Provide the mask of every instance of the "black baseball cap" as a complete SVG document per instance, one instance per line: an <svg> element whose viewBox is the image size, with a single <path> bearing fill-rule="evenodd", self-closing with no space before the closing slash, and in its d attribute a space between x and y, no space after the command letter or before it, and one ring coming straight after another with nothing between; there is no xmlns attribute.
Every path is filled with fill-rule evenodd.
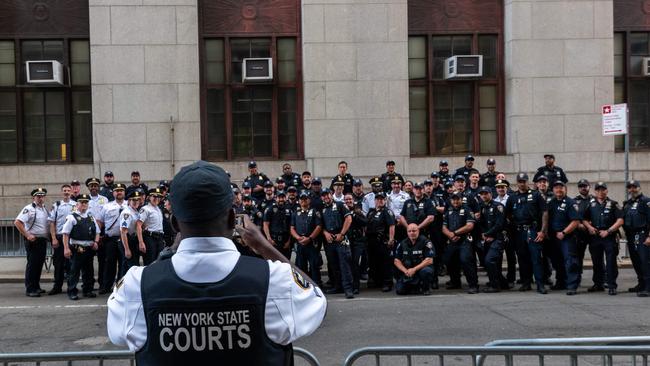
<svg viewBox="0 0 650 366"><path fill-rule="evenodd" d="M354 179L353 182L353 186L358 186L363 185L363 184L361 180L362 179Z"/></svg>
<svg viewBox="0 0 650 366"><path fill-rule="evenodd" d="M325 188L321 190L320 195L321 196L323 196L331 193L330 189L329 188Z"/></svg>
<svg viewBox="0 0 650 366"><path fill-rule="evenodd" d="M454 181L465 181L465 177L462 175L457 175L456 177L455 175Z"/></svg>
<svg viewBox="0 0 650 366"><path fill-rule="evenodd" d="M553 184L552 186L554 187L557 186L561 186L566 187L566 185L563 181L559 180L556 180Z"/></svg>
<svg viewBox="0 0 650 366"><path fill-rule="evenodd" d="M383 192L378 192L374 194L374 198L376 199L378 198L385 199L386 197L385 193Z"/></svg>
<svg viewBox="0 0 650 366"><path fill-rule="evenodd" d="M586 179L580 179L577 184L578 187L585 186L590 186L590 184L588 180Z"/></svg>
<svg viewBox="0 0 650 366"><path fill-rule="evenodd" d="M140 172L138 171L132 171L131 174L131 176L140 176Z"/></svg>
<svg viewBox="0 0 650 366"><path fill-rule="evenodd" d="M389 160L386 162L386 166L391 165L395 165L395 161L391 160Z"/></svg>
<svg viewBox="0 0 650 366"><path fill-rule="evenodd" d="M276 192L276 196L282 196L286 197L286 192L282 190L280 190Z"/></svg>
<svg viewBox="0 0 650 366"><path fill-rule="evenodd" d="M289 192L297 192L297 188L294 186L289 186L286 191Z"/></svg>
<svg viewBox="0 0 650 366"><path fill-rule="evenodd" d="M251 161L248 163L248 167L249 169L251 168L255 168L257 167L257 163L255 161Z"/></svg>
<svg viewBox="0 0 650 366"><path fill-rule="evenodd" d="M438 178L440 177L438 172L432 172L430 175L431 178Z"/></svg>
<svg viewBox="0 0 650 366"><path fill-rule="evenodd" d="M595 184L595 190L604 189L608 189L607 184L601 181L600 181Z"/></svg>
<svg viewBox="0 0 650 366"><path fill-rule="evenodd" d="M80 186L80 182L77 180L72 180L70 184L72 186Z"/></svg>
<svg viewBox="0 0 650 366"><path fill-rule="evenodd" d="M242 183L242 188L252 188L251 183L247 181Z"/></svg>
<svg viewBox="0 0 650 366"><path fill-rule="evenodd" d="M475 160L473 156L474 155L468 154L470 155L466 155L465 160L466 161L473 161Z"/></svg>
<svg viewBox="0 0 650 366"><path fill-rule="evenodd" d="M550 158L555 159L555 158L554 154L547 153L546 155L545 153L543 157L546 158Z"/></svg>
<svg viewBox="0 0 650 366"><path fill-rule="evenodd" d="M104 173L104 177L109 176L114 176L113 172L111 171L107 171Z"/></svg>
<svg viewBox="0 0 650 366"><path fill-rule="evenodd" d="M539 175L535 180L535 182L540 182L538 181L544 180L548 182L548 177L546 175L542 174L543 175Z"/></svg>
<svg viewBox="0 0 650 366"><path fill-rule="evenodd" d="M309 171L303 171L301 175L302 176L311 176L311 172Z"/></svg>
<svg viewBox="0 0 650 366"><path fill-rule="evenodd" d="M306 191L302 191L300 194L299 198L302 199L311 199L311 195Z"/></svg>
<svg viewBox="0 0 650 366"><path fill-rule="evenodd" d="M629 180L626 184L626 188L630 188L632 186L639 188L640 186L640 182L637 180Z"/></svg>
<svg viewBox="0 0 650 366"><path fill-rule="evenodd" d="M482 186L482 188L481 186L478 192L479 194L484 193L490 193L493 191L489 188L491 187L486 186Z"/></svg>
<svg viewBox="0 0 650 366"><path fill-rule="evenodd" d="M317 177L313 179L312 184L315 185L322 185L321 179L318 177Z"/></svg>
<svg viewBox="0 0 650 366"><path fill-rule="evenodd" d="M496 160L492 158L490 158L487 160L487 164L489 165L493 165L496 164Z"/></svg>
<svg viewBox="0 0 650 366"><path fill-rule="evenodd" d="M517 176L517 181L528 181L529 178L527 174L522 172L520 172Z"/></svg>
<svg viewBox="0 0 650 366"><path fill-rule="evenodd" d="M264 182L263 187L266 188L272 187L274 186L272 182L269 180L268 180Z"/></svg>
<svg viewBox="0 0 650 366"><path fill-rule="evenodd" d="M462 194L458 191L455 191L451 193L450 198L460 198L458 199L462 198Z"/></svg>
<svg viewBox="0 0 650 366"><path fill-rule="evenodd" d="M280 177L276 178L276 183L285 182L284 178Z"/></svg>
<svg viewBox="0 0 650 366"><path fill-rule="evenodd" d="M201 160L184 167L175 175L170 188L170 201L173 207L175 217L182 222L198 222L210 220L222 215L232 207L233 194L228 176L222 168L213 164Z"/></svg>
<svg viewBox="0 0 650 366"><path fill-rule="evenodd" d="M416 189L421 189L423 188L423 184L419 182L415 182L413 185L413 188Z"/></svg>
<svg viewBox="0 0 650 366"><path fill-rule="evenodd" d="M439 166L446 166L448 165L448 161L446 160L442 160L439 162Z"/></svg>

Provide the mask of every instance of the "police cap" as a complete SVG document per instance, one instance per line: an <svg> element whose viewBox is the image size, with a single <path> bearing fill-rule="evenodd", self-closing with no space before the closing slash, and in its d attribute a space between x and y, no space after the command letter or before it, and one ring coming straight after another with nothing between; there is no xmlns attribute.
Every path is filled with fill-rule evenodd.
<svg viewBox="0 0 650 366"><path fill-rule="evenodd" d="M586 186L590 186L590 184L588 180L586 179L580 179L577 184L578 187Z"/></svg>
<svg viewBox="0 0 650 366"><path fill-rule="evenodd" d="M140 191L137 190L133 190L133 191L129 193L128 198L129 200L136 199L136 200L141 198L143 196Z"/></svg>
<svg viewBox="0 0 650 366"><path fill-rule="evenodd" d="M566 185L563 181L559 180L557 180L553 183L552 187L560 186L565 187L566 187Z"/></svg>
<svg viewBox="0 0 650 366"><path fill-rule="evenodd" d="M462 175L457 175L456 177L455 175L454 181L465 181L465 177Z"/></svg>
<svg viewBox="0 0 650 366"><path fill-rule="evenodd" d="M317 177L313 179L312 184L315 185L322 185L322 182L320 178L318 177Z"/></svg>
<svg viewBox="0 0 650 366"><path fill-rule="evenodd" d="M286 191L289 192L297 192L297 188L294 186L289 186Z"/></svg>
<svg viewBox="0 0 650 366"><path fill-rule="evenodd" d="M31 191L31 196L43 196L47 195L47 189L42 187L38 187Z"/></svg>
<svg viewBox="0 0 650 366"><path fill-rule="evenodd" d="M306 191L302 191L300 194L299 198L302 199L311 199L311 195Z"/></svg>
<svg viewBox="0 0 650 366"><path fill-rule="evenodd" d="M439 173L437 172L432 172L430 175L431 178L439 178Z"/></svg>
<svg viewBox="0 0 650 366"><path fill-rule="evenodd" d="M462 198L462 194L458 191L455 191L451 193L450 198L453 199L458 199Z"/></svg>
<svg viewBox="0 0 650 366"><path fill-rule="evenodd" d="M248 168L251 169L251 168L255 168L257 167L257 163L254 161L250 161L248 164Z"/></svg>
<svg viewBox="0 0 650 366"><path fill-rule="evenodd" d="M207 221L223 214L232 207L233 195L228 176L222 168L201 160L182 168L173 179L170 189L170 201L173 207L175 217L182 222L194 222Z"/></svg>
<svg viewBox="0 0 650 366"><path fill-rule="evenodd" d="M359 186L363 185L362 180L360 179L354 179L353 182L353 186Z"/></svg>
<svg viewBox="0 0 650 366"><path fill-rule="evenodd" d="M264 182L263 187L266 188L272 187L274 186L272 182L269 180L268 180Z"/></svg>
<svg viewBox="0 0 650 366"><path fill-rule="evenodd" d="M276 192L276 196L282 196L286 197L286 192L282 190L280 190Z"/></svg>
<svg viewBox="0 0 650 366"><path fill-rule="evenodd" d="M389 160L386 162L386 166L392 165L393 166L395 165L395 161L391 160Z"/></svg>
<svg viewBox="0 0 650 366"><path fill-rule="evenodd" d="M110 176L110 177L114 176L113 172L111 171L107 171L104 173L104 177Z"/></svg>
<svg viewBox="0 0 650 366"><path fill-rule="evenodd" d="M276 183L285 182L284 178L280 177L276 178Z"/></svg>
<svg viewBox="0 0 650 366"><path fill-rule="evenodd" d="M321 190L320 195L321 196L323 196L331 193L330 189L329 188L325 188Z"/></svg>
<svg viewBox="0 0 650 366"><path fill-rule="evenodd" d="M309 171L303 171L301 175L302 176L311 176L311 172Z"/></svg>
<svg viewBox="0 0 650 366"><path fill-rule="evenodd" d="M99 185L100 183L99 179L94 177L93 177L86 179L85 183L87 187L91 184L95 184Z"/></svg>
<svg viewBox="0 0 650 366"><path fill-rule="evenodd" d="M469 154L467 156L466 154L465 161L473 161L475 160L473 156L474 155Z"/></svg>
<svg viewBox="0 0 650 366"><path fill-rule="evenodd" d="M608 189L607 184L601 181L600 181L595 184L595 190L604 189Z"/></svg>
<svg viewBox="0 0 650 366"><path fill-rule="evenodd" d="M383 192L377 192L379 193L375 193L374 196L375 199L385 199L386 197L385 193Z"/></svg>
<svg viewBox="0 0 650 366"><path fill-rule="evenodd" d="M626 188L629 188L633 186L639 188L640 186L640 182L637 180L629 180L626 185Z"/></svg>
<svg viewBox="0 0 650 366"><path fill-rule="evenodd" d="M80 194L76 199L77 202L86 202L86 203L90 201L90 195L86 194Z"/></svg>
<svg viewBox="0 0 650 366"><path fill-rule="evenodd" d="M487 165L494 165L496 164L496 160L492 158L489 158L487 161Z"/></svg>
<svg viewBox="0 0 650 366"><path fill-rule="evenodd" d="M152 188L148 190L147 194L151 196L157 197L161 197L163 194L162 190L158 187L154 188Z"/></svg>
<svg viewBox="0 0 650 366"><path fill-rule="evenodd" d="M114 183L113 191L121 190L125 190L126 188L124 184L120 183L116 183L115 185Z"/></svg>
<svg viewBox="0 0 650 366"><path fill-rule="evenodd" d="M426 178L423 182L423 185L433 185L433 181L432 180L427 178L427 180Z"/></svg>
<svg viewBox="0 0 650 366"><path fill-rule="evenodd" d="M491 187L486 186L482 186L478 191L479 194L486 193L490 193L493 191L489 188Z"/></svg>
<svg viewBox="0 0 650 366"><path fill-rule="evenodd" d="M370 180L370 184L373 186L380 185L384 185L379 177L374 177Z"/></svg>
<svg viewBox="0 0 650 366"><path fill-rule="evenodd" d="M555 158L554 154L547 153L546 155L545 153L543 157L546 159L547 158L555 159Z"/></svg>
<svg viewBox="0 0 650 366"><path fill-rule="evenodd" d="M547 176L542 174L543 175L539 175L536 179L535 182L538 182L542 180L548 181L548 177Z"/></svg>
<svg viewBox="0 0 650 366"><path fill-rule="evenodd" d="M528 181L528 175L526 173L520 172L519 174L518 172L517 178L516 178L518 182L523 181Z"/></svg>
<svg viewBox="0 0 650 366"><path fill-rule="evenodd" d="M242 200L245 201L252 201L252 197L250 195L246 194L242 196Z"/></svg>
<svg viewBox="0 0 650 366"><path fill-rule="evenodd" d="M233 194L239 194L241 193L239 188L235 187L233 189L232 187Z"/></svg>
<svg viewBox="0 0 650 366"><path fill-rule="evenodd" d="M422 189L423 187L423 186L420 182L416 182L413 184L413 188L416 189Z"/></svg>
<svg viewBox="0 0 650 366"><path fill-rule="evenodd" d="M439 166L448 166L448 161L446 160L442 160L439 162Z"/></svg>
<svg viewBox="0 0 650 366"><path fill-rule="evenodd" d="M70 184L72 186L80 186L80 182L77 180L72 180Z"/></svg>
<svg viewBox="0 0 650 366"><path fill-rule="evenodd" d="M495 187L509 187L510 183L506 180L499 179L501 180L497 180L495 184Z"/></svg>
<svg viewBox="0 0 650 366"><path fill-rule="evenodd" d="M251 185L251 183L247 181L242 183L242 188L248 188L248 189L252 188Z"/></svg>
<svg viewBox="0 0 650 366"><path fill-rule="evenodd" d="M391 181L391 184L396 183L401 184L403 183L402 179L398 176L394 176L396 177Z"/></svg>
<svg viewBox="0 0 650 366"><path fill-rule="evenodd" d="M447 188L453 187L454 182L451 180L447 180L446 182L445 180L444 187Z"/></svg>
<svg viewBox="0 0 650 366"><path fill-rule="evenodd" d="M170 182L167 180L163 180L159 181L159 186L163 186L168 187L170 186Z"/></svg>

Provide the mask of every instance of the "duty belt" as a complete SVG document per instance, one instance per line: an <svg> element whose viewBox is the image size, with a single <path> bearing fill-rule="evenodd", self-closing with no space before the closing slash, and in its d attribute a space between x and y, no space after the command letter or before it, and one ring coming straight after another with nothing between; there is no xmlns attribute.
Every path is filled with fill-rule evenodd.
<svg viewBox="0 0 650 366"><path fill-rule="evenodd" d="M72 251L76 251L78 253L84 253L85 251L90 249L90 246L86 246L75 244L71 244L70 247Z"/></svg>
<svg viewBox="0 0 650 366"><path fill-rule="evenodd" d="M530 224L526 225L517 225L516 228L517 230L522 231L527 231L536 227L536 224Z"/></svg>
<svg viewBox="0 0 650 366"><path fill-rule="evenodd" d="M161 239L164 237L164 233L160 232L144 231L144 235L146 235L157 239Z"/></svg>

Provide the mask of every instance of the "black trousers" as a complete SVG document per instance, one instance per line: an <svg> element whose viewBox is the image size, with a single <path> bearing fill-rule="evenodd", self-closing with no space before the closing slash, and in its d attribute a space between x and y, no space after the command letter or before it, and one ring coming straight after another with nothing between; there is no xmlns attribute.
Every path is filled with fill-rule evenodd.
<svg viewBox="0 0 650 366"><path fill-rule="evenodd" d="M337 277L330 279L334 288L342 290L346 292L353 292L353 281L351 267L351 254L350 245L345 245L338 242L333 242L331 243L325 243L325 250L328 261L335 270L334 272Z"/></svg>
<svg viewBox="0 0 650 366"><path fill-rule="evenodd" d="M153 236L147 233L143 233L143 240L145 244L146 251L143 255L144 261L144 265L146 266L152 263L157 259L159 254L163 249L165 244L162 236Z"/></svg>
<svg viewBox="0 0 650 366"><path fill-rule="evenodd" d="M611 235L605 238L601 238L598 234L592 237L592 238L589 248L593 264L593 276L592 278L594 285L602 287L606 279L609 289L617 289L618 266L617 268L617 256L619 252L619 246L615 235Z"/></svg>
<svg viewBox="0 0 650 366"><path fill-rule="evenodd" d="M360 290L360 277L363 272L362 264L363 262L362 258L365 256L366 250L366 244L365 240L358 239L356 240L351 240L350 242L352 261L351 267L353 282L353 290Z"/></svg>
<svg viewBox="0 0 650 366"><path fill-rule="evenodd" d="M103 284L104 280L104 276L106 257L106 248L103 244L101 242L97 250L98 251L91 251L96 254L98 262L98 276L97 281L100 286Z"/></svg>
<svg viewBox="0 0 650 366"><path fill-rule="evenodd" d="M113 286L116 280L117 273L122 273L123 260L122 258L123 254L121 253L120 248L122 245L120 237L108 237L108 236L103 239L102 246L104 247L105 257L103 280L100 284L100 289L110 290Z"/></svg>
<svg viewBox="0 0 650 366"><path fill-rule="evenodd" d="M45 238L36 238L36 240L32 242L26 241L25 244L27 263L25 273L25 285L27 293L38 292L40 289L40 282L42 269L45 262L48 240Z"/></svg>
<svg viewBox="0 0 650 366"><path fill-rule="evenodd" d="M449 274L451 283L455 285L460 285L461 281L460 274L461 267L470 287L478 287L478 282L476 258L474 250L475 246L466 238L462 238L456 242L450 242L445 252L445 262L450 272Z"/></svg>
<svg viewBox="0 0 650 366"><path fill-rule="evenodd" d="M385 241L379 240L375 237L369 235L367 248L369 264L369 276L373 281L375 286L378 287L387 286L392 288L393 282L393 263L391 255L391 251Z"/></svg>
<svg viewBox="0 0 650 366"><path fill-rule="evenodd" d="M71 244L70 249L72 253L71 260L71 269L68 277L67 290L68 294L75 295L78 293L77 286L81 273L82 279L82 290L84 294L91 293L93 290L95 280L94 279L94 266L93 264L95 252L91 247L81 247Z"/></svg>
<svg viewBox="0 0 650 366"><path fill-rule="evenodd" d="M289 247L285 249L284 247L284 243L286 243L289 238L289 234L287 233L271 233L271 237L276 243L276 249L284 256L290 261L291 260L292 250L292 244L290 241Z"/></svg>
<svg viewBox="0 0 650 366"><path fill-rule="evenodd" d="M124 248L120 241L119 249L122 260L121 272L119 274L119 278L122 278L131 267L135 266L139 266L140 262L140 258L142 257L141 253L139 250L139 243L136 235L127 235L128 245L129 249L131 253L131 258L126 258Z"/></svg>
<svg viewBox="0 0 650 366"><path fill-rule="evenodd" d="M510 239L511 235L508 238L504 240L504 244L505 252L507 263L507 271L506 278L509 283L513 283L516 281L517 263L516 247L513 240Z"/></svg>
<svg viewBox="0 0 650 366"><path fill-rule="evenodd" d="M64 280L66 275L69 270L69 261L64 255L64 246L62 238L62 235L56 235L57 240L59 244L57 248L53 248L52 253L52 257L54 273L54 278L53 289L57 289L61 290L63 285Z"/></svg>

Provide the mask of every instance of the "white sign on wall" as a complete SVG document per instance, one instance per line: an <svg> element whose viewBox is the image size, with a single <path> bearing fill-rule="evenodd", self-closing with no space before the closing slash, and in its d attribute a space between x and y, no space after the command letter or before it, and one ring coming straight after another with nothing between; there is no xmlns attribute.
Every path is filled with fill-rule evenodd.
<svg viewBox="0 0 650 366"><path fill-rule="evenodd" d="M627 134L627 103L622 104L606 105L602 106L602 128L603 136L623 135Z"/></svg>

